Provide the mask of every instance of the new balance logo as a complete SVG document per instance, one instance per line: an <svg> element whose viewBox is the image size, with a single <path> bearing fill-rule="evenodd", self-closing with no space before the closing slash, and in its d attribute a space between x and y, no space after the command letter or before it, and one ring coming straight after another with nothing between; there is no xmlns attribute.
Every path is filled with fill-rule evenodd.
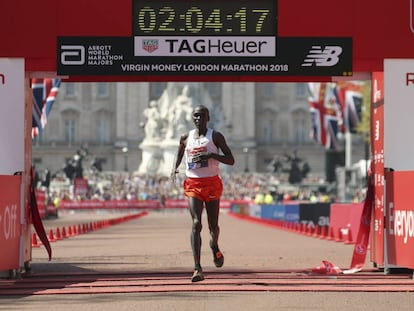
<svg viewBox="0 0 414 311"><path fill-rule="evenodd" d="M312 66L323 67L330 67L336 65L339 61L339 57L342 52L342 47L338 46L326 46L323 48L320 46L312 46L312 48L309 52L301 66L308 67Z"/></svg>

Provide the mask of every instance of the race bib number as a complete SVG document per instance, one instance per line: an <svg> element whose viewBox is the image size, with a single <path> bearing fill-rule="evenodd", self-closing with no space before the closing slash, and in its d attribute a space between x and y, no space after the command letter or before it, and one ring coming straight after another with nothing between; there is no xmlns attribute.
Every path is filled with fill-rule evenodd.
<svg viewBox="0 0 414 311"><path fill-rule="evenodd" d="M208 159L201 161L200 160L200 156L208 154L207 149L207 147L198 147L187 151L187 168L190 170L196 169L204 167L208 167Z"/></svg>

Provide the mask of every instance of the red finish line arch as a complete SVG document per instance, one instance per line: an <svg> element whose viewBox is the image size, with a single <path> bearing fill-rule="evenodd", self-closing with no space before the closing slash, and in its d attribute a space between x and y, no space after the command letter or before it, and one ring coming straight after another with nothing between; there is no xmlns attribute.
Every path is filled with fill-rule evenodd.
<svg viewBox="0 0 414 311"><path fill-rule="evenodd" d="M383 58L411 58L414 54L414 38L411 0L380 3L374 0L362 1L351 0L333 6L330 0L303 1L299 4L288 0L277 0L277 37L351 37L353 44L353 71L356 76L362 72L383 71ZM63 1L46 0L41 2L29 2L22 0L4 1L0 4L0 36L2 40L0 51L0 57L25 57L26 72L57 72L57 36L132 37L132 1L100 0L81 1L83 0ZM191 80L210 81L329 81L329 77L274 76L246 75L223 76L219 75L209 76L191 76ZM161 81L172 80L183 81L188 80L189 76L162 76L150 74L146 75L118 76L68 76L69 81Z"/></svg>

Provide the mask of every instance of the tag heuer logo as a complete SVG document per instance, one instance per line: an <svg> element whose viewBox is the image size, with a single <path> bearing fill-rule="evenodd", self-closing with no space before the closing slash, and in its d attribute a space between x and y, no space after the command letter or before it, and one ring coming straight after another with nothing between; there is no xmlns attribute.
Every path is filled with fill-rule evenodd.
<svg viewBox="0 0 414 311"><path fill-rule="evenodd" d="M154 39L144 39L146 40L142 40L142 48L148 52L151 53L156 50L157 50L159 46L158 44L158 40Z"/></svg>

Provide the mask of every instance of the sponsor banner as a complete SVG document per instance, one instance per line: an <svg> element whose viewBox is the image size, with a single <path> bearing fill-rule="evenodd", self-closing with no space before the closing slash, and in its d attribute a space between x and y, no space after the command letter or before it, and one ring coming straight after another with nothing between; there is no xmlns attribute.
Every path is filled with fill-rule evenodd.
<svg viewBox="0 0 414 311"><path fill-rule="evenodd" d="M2 114L0 114L0 121L3 130L0 136L0 144L2 147L2 152L0 152L0 174L11 175L15 173L24 171L24 159L25 155L24 148L24 132L25 126L24 119L25 115L24 111L25 105L24 99L25 89L24 79L25 69L24 59L14 58L0 58L0 102L4 109Z"/></svg>
<svg viewBox="0 0 414 311"><path fill-rule="evenodd" d="M180 37L162 36L150 38L137 35L134 39L134 56L148 57L163 56L174 56L181 57L185 56L204 57L259 57L267 56L270 57L275 57L276 49L276 37L229 37L225 36L219 37Z"/></svg>
<svg viewBox="0 0 414 311"><path fill-rule="evenodd" d="M324 226L329 226L330 208L330 203L300 203L299 208L300 222L308 227L310 225L314 228L317 224L319 227Z"/></svg>
<svg viewBox="0 0 414 311"><path fill-rule="evenodd" d="M137 75L188 76L195 75L210 76L219 75L298 76L344 76L352 75L352 38L336 37L321 38L297 37L292 38L276 37L212 37L193 37L189 36L177 37L156 36L152 37L136 36L138 37L58 37L57 74L62 75L91 75L95 76L104 75Z"/></svg>
<svg viewBox="0 0 414 311"><path fill-rule="evenodd" d="M249 214L248 209L249 211L250 202L245 202L243 203L231 203L230 205L230 209L232 213L243 215L247 215ZM221 201L220 203L220 207L222 208L221 204L223 203Z"/></svg>
<svg viewBox="0 0 414 311"><path fill-rule="evenodd" d="M414 255L413 251L414 245L414 207L412 201L412 185L414 182L414 171L403 171L395 172L385 171L386 185L386 226L387 264L414 269Z"/></svg>
<svg viewBox="0 0 414 311"><path fill-rule="evenodd" d="M373 231L371 245L371 261L380 265L384 265L384 209L385 205L384 192L384 72L372 72L372 92L371 119L371 129L370 133L371 137L371 157L370 155L372 174L374 180L373 225Z"/></svg>
<svg viewBox="0 0 414 311"><path fill-rule="evenodd" d="M347 231L348 237L352 242L356 242L357 236L359 230L361 217L363 208L363 203L333 203L330 207L329 226L333 231L336 236L338 230L342 230ZM352 234L349 237L349 231Z"/></svg>
<svg viewBox="0 0 414 311"><path fill-rule="evenodd" d="M285 221L290 222L298 222L300 221L299 212L299 204L289 204L285 205Z"/></svg>
<svg viewBox="0 0 414 311"><path fill-rule="evenodd" d="M117 200L101 201L84 200L80 201L61 201L59 205L59 209L153 209L160 208L160 201L154 200ZM249 202L239 201L222 200L220 203L220 208L224 208L228 209L232 206L239 206L247 209ZM168 199L170 200L166 200L166 208L188 208L188 200L172 200Z"/></svg>
<svg viewBox="0 0 414 311"><path fill-rule="evenodd" d="M2 254L0 258L0 271L15 269L19 268L19 249L21 233L20 216L20 201L21 193L20 195L21 176L6 176L0 175L0 185L1 183L0 192L1 199L0 206L0 243L2 251Z"/></svg>
<svg viewBox="0 0 414 311"><path fill-rule="evenodd" d="M249 212L248 216L254 217L256 218L260 218L261 214L261 205L253 204L252 203L249 207Z"/></svg>
<svg viewBox="0 0 414 311"><path fill-rule="evenodd" d="M384 103L384 141L384 167L396 170L394 171L405 170L414 170L414 164L413 160L414 152L414 144L410 143L412 139L412 134L414 131L414 124L412 120L414 113L414 105L412 104L414 96L414 59L384 59Z"/></svg>
<svg viewBox="0 0 414 311"><path fill-rule="evenodd" d="M261 212L261 218L279 220L284 220L285 218L285 206L283 205L277 204L275 205L262 205Z"/></svg>

